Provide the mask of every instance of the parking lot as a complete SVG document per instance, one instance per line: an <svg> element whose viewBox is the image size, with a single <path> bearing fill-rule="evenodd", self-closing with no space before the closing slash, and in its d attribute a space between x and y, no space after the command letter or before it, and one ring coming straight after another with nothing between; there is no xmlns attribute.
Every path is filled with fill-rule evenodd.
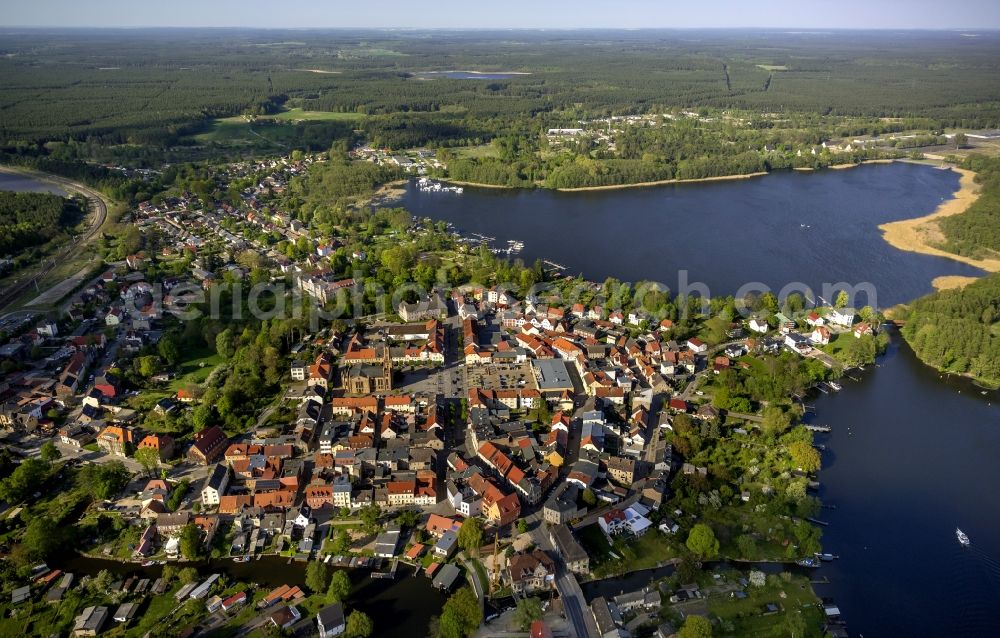
<svg viewBox="0 0 1000 638"><path fill-rule="evenodd" d="M536 389L537 385L530 364L526 363L519 364L487 365L471 367L468 372L468 382L470 387L478 387L488 390L512 390L529 388Z"/></svg>

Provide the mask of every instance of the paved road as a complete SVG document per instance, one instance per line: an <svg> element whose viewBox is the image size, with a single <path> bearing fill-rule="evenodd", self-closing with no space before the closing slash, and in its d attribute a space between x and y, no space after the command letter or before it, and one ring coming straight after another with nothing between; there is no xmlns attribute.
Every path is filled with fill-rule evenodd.
<svg viewBox="0 0 1000 638"><path fill-rule="evenodd" d="M597 638L601 635L593 615L586 604L586 600L574 574L567 569L562 558L553 546L544 525L538 525L530 533L537 546L556 558L557 570L555 584L568 620L571 622L577 638Z"/></svg>
<svg viewBox="0 0 1000 638"><path fill-rule="evenodd" d="M102 195L94 190L65 178L27 169L4 167L0 167L0 172L19 174L58 185L67 191L80 194L87 198L89 206L95 213L92 225L73 242L66 245L39 266L34 275L21 279L0 292L0 309L4 309L21 294L43 277L57 265L68 261L77 252L96 234L107 219L107 204ZM57 286L65 282L57 282Z"/></svg>

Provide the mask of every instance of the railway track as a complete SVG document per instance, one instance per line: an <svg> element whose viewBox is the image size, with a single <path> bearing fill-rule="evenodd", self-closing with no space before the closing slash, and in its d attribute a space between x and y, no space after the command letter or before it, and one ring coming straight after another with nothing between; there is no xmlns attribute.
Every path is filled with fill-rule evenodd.
<svg viewBox="0 0 1000 638"><path fill-rule="evenodd" d="M46 276L59 264L69 260L87 243L95 236L105 222L108 214L107 204L99 193L90 188L62 177L33 171L15 171L20 174L59 186L68 192L83 195L87 200L89 210L95 213L93 222L89 228L72 242L60 249L37 267L32 275L13 284L0 291L0 311L4 310L26 290Z"/></svg>

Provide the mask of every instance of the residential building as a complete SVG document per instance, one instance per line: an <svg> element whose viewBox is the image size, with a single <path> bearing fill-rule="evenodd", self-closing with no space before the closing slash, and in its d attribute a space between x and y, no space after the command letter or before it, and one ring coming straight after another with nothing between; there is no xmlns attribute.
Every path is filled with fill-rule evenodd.
<svg viewBox="0 0 1000 638"><path fill-rule="evenodd" d="M226 489L229 483L230 471L228 465L220 463L216 465L207 480L201 492L201 501L203 506L211 507L219 505L221 497L225 495Z"/></svg>
<svg viewBox="0 0 1000 638"><path fill-rule="evenodd" d="M555 563L542 549L536 549L531 552L519 552L511 555L507 563L507 577L515 594L529 594L539 591L553 588L556 571Z"/></svg>
<svg viewBox="0 0 1000 638"><path fill-rule="evenodd" d="M222 457L229 445L229 440L219 426L212 426L195 434L193 443L188 452L188 458L194 462L206 465L217 462Z"/></svg>
<svg viewBox="0 0 1000 638"><path fill-rule="evenodd" d="M589 573L589 556L583 547L573 535L569 527L563 524L550 527L550 539L562 557L569 571L584 574Z"/></svg>
<svg viewBox="0 0 1000 638"><path fill-rule="evenodd" d="M131 427L123 426L109 425L102 430L97 438L98 447L103 451L109 454L125 457L131 455L134 449L136 436L135 432Z"/></svg>
<svg viewBox="0 0 1000 638"><path fill-rule="evenodd" d="M317 612L316 621L320 638L330 638L342 634L346 629L346 623L344 611L342 603L336 602L321 609Z"/></svg>

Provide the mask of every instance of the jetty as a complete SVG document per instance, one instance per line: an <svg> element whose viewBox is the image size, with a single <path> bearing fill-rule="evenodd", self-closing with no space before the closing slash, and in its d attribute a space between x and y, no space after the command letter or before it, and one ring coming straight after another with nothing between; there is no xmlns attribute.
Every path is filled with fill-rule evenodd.
<svg viewBox="0 0 1000 638"><path fill-rule="evenodd" d="M376 572L374 571L370 573L370 577L374 579L394 579L398 568L399 560L398 558L394 558L391 567L389 571L385 572Z"/></svg>
<svg viewBox="0 0 1000 638"><path fill-rule="evenodd" d="M541 263L552 268L556 270L566 270L567 267L556 262L551 261L546 259Z"/></svg>

